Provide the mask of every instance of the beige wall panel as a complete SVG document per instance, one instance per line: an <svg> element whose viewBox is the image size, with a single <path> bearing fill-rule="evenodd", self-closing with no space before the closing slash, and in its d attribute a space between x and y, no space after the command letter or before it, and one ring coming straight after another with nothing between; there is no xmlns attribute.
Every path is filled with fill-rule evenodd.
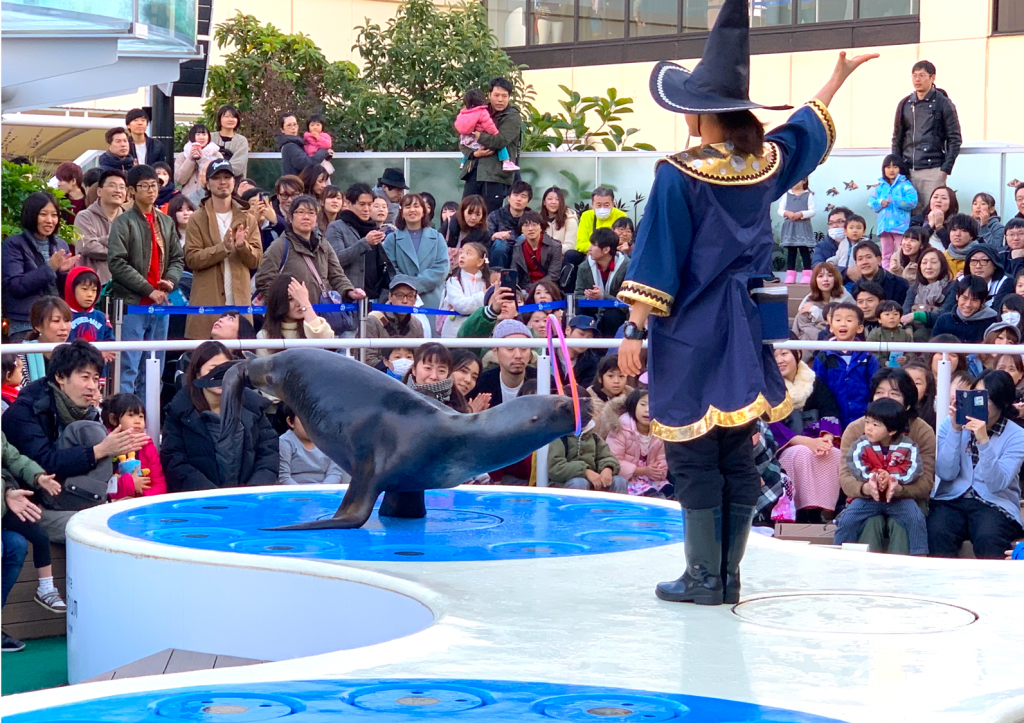
<svg viewBox="0 0 1024 723"><path fill-rule="evenodd" d="M1006 140L995 138L987 138L985 134L985 122L986 112L1002 112L1001 103L1006 94L988 94L986 78L987 39L971 40L921 44L919 51L920 58L933 62L937 68L936 85L945 90L957 108L964 138L969 141L992 140ZM1018 38L1018 57L1024 42L1024 38ZM991 108L985 108L988 98L993 102ZM909 76L909 68L905 71Z"/></svg>
<svg viewBox="0 0 1024 723"><path fill-rule="evenodd" d="M971 38L984 38L990 33L992 25L991 20L991 0L920 0L921 38L922 43Z"/></svg>
<svg viewBox="0 0 1024 723"><path fill-rule="evenodd" d="M987 76L987 96L990 110L987 114L985 133L987 139L1024 144L1024 96L1019 91L1021 87L1021 56L1024 51L1024 36L993 37L988 41Z"/></svg>

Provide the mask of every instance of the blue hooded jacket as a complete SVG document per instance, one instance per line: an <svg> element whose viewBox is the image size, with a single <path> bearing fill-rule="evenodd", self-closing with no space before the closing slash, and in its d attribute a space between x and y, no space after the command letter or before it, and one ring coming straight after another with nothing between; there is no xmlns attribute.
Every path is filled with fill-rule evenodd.
<svg viewBox="0 0 1024 723"><path fill-rule="evenodd" d="M818 379L822 380L833 394L840 409L840 421L844 430L852 422L863 416L869 401L871 379L879 367L876 357L869 352L853 352L848 365L840 352L835 351L826 351L818 354L814 362L813 369Z"/></svg>
<svg viewBox="0 0 1024 723"><path fill-rule="evenodd" d="M909 228L910 224L911 211L917 206L918 200L917 190L905 176L899 174L892 184L883 176L869 198L869 206L877 215L877 233L893 233L902 234ZM891 202L884 208L880 205L884 201Z"/></svg>

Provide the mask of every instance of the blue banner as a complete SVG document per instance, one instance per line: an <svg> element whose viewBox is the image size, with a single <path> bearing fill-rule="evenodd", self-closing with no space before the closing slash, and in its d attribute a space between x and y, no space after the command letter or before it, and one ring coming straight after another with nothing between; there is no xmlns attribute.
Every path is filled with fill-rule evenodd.
<svg viewBox="0 0 1024 723"><path fill-rule="evenodd" d="M142 315L222 315L227 312L234 311L240 314L265 314L265 306L196 306L130 305L125 308L125 314ZM318 313L345 311L350 312L358 312L359 305L354 303L335 305L325 305L315 304L311 307Z"/></svg>
<svg viewBox="0 0 1024 723"><path fill-rule="evenodd" d="M523 314L528 314L537 311L547 311L563 309L567 309L567 302L563 300L562 301L546 302L520 306L518 311Z"/></svg>
<svg viewBox="0 0 1024 723"><path fill-rule="evenodd" d="M598 300L580 299L576 302L577 307L582 308L628 308L628 305L615 299L602 299Z"/></svg>
<svg viewBox="0 0 1024 723"><path fill-rule="evenodd" d="M371 311L378 311L405 314L418 314L448 316L460 316L460 314L452 310L446 310L421 307L413 307L401 305L395 305L383 303L372 303Z"/></svg>

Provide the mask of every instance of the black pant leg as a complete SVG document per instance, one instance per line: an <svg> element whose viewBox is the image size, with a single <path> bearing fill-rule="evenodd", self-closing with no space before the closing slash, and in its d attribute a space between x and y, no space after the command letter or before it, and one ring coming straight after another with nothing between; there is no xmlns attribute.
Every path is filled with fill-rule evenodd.
<svg viewBox="0 0 1024 723"><path fill-rule="evenodd" d="M812 271L811 254L811 249L807 247L799 247L799 251L801 256L802 266L803 270L808 271Z"/></svg>
<svg viewBox="0 0 1024 723"><path fill-rule="evenodd" d="M937 557L956 558L959 554L960 548L967 537L967 518L960 508L959 500L946 501L931 500L927 523L929 550L930 556Z"/></svg>
<svg viewBox="0 0 1024 723"><path fill-rule="evenodd" d="M723 503L723 492L725 481L719 468L719 450L718 429L714 430L697 439L685 442L665 442L667 461L677 497L683 507L691 510L721 507Z"/></svg>
<svg viewBox="0 0 1024 723"><path fill-rule="evenodd" d="M755 431L755 423L751 422L740 427L728 428L720 428L719 453L719 468L725 480L725 500L729 503L740 505L755 506L760 495L760 476L756 465L752 437Z"/></svg>
<svg viewBox="0 0 1024 723"><path fill-rule="evenodd" d="M795 270L796 266L797 248L795 247L789 247L786 249L787 253L787 270Z"/></svg>
<svg viewBox="0 0 1024 723"><path fill-rule="evenodd" d="M480 185L477 180L476 172L476 168L474 167L464 180L463 198L474 195L481 195L481 190Z"/></svg>
<svg viewBox="0 0 1024 723"><path fill-rule="evenodd" d="M36 569L51 565L50 540L47 533L38 523L21 521L13 512L7 511L2 518L2 527L21 535L33 545L33 564Z"/></svg>
<svg viewBox="0 0 1024 723"><path fill-rule="evenodd" d="M1009 518L1001 511L976 499L964 500L970 541L971 540L975 556L980 559L1004 559L1006 550L1010 549L1014 540L1022 534L1021 526Z"/></svg>
<svg viewBox="0 0 1024 723"><path fill-rule="evenodd" d="M488 213L498 210L503 206L510 189L509 185L493 182L485 182L479 184L482 197L484 198ZM511 245L514 244L514 238Z"/></svg>

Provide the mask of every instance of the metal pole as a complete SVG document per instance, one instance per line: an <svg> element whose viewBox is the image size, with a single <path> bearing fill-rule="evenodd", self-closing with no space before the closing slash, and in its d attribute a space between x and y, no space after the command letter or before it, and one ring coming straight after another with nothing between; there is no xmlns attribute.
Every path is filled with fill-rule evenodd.
<svg viewBox="0 0 1024 723"><path fill-rule="evenodd" d="M119 343L122 339L122 327L124 312L124 299L118 298L115 305L115 340ZM115 358L113 388L112 392L116 394L120 392L120 383L122 368L122 353L118 352Z"/></svg>
<svg viewBox="0 0 1024 723"><path fill-rule="evenodd" d="M365 298L358 301L359 306L358 310L359 318L359 338L366 338L366 322L369 304L369 300ZM367 351L365 348L359 348L359 361L365 364Z"/></svg>
<svg viewBox="0 0 1024 723"><path fill-rule="evenodd" d="M547 354L542 352L538 357L537 390L537 395L549 395L551 390L551 368L552 360ZM549 487L548 467L549 447L546 445L536 451L536 487Z"/></svg>
<svg viewBox="0 0 1024 723"><path fill-rule="evenodd" d="M163 145L167 159L174 159L174 98L163 93L158 86L153 85L150 90L152 101L152 114L151 133L152 137Z"/></svg>
<svg viewBox="0 0 1024 723"><path fill-rule="evenodd" d="M146 399L144 400L146 411L146 431L159 449L160 417L161 375L160 371L161 363L154 350L146 360L145 367Z"/></svg>
<svg viewBox="0 0 1024 723"><path fill-rule="evenodd" d="M569 294L566 298L567 307L566 312L567 316L566 321L567 322L573 318L576 314L575 308L577 303L573 294Z"/></svg>
<svg viewBox="0 0 1024 723"><path fill-rule="evenodd" d="M951 370L952 366L947 354L943 352L942 359L939 363L937 383L937 390L935 402L936 422L937 429L949 414L951 382Z"/></svg>

